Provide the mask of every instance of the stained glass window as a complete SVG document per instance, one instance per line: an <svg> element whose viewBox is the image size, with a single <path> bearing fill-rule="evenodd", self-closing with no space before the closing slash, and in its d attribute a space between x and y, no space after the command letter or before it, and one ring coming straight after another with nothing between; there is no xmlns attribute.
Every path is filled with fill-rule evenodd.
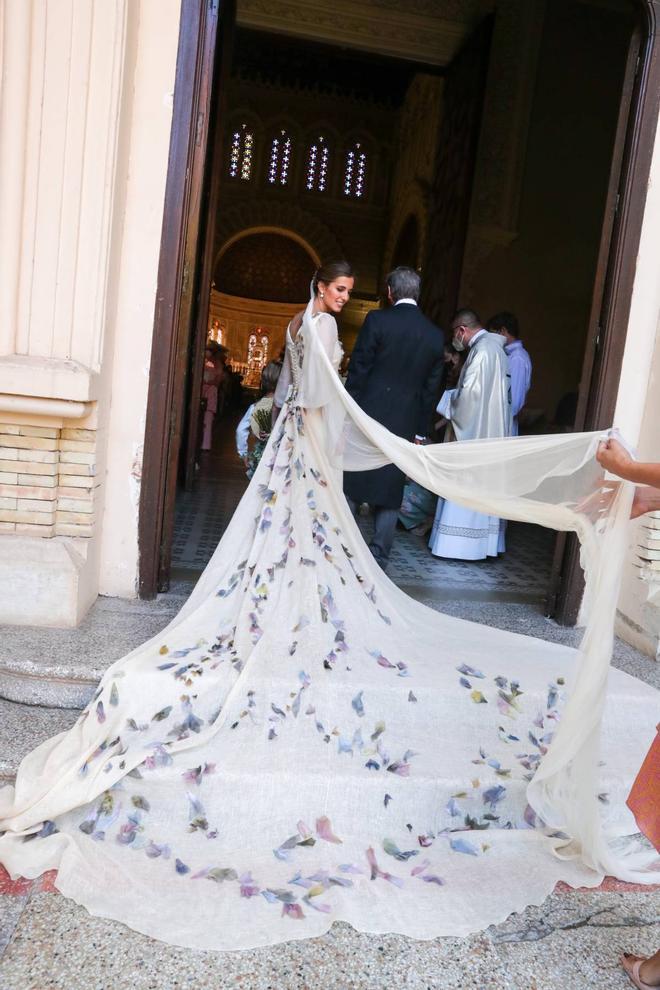
<svg viewBox="0 0 660 990"><path fill-rule="evenodd" d="M290 169L291 161L292 144L291 139L286 130L282 129L272 139L267 175L268 182L273 185L279 184L283 186L287 184Z"/></svg>
<svg viewBox="0 0 660 990"><path fill-rule="evenodd" d="M343 187L343 194L349 197L363 198L365 194L366 183L367 157L365 150L360 142L357 142L347 151L345 165Z"/></svg>
<svg viewBox="0 0 660 990"><path fill-rule="evenodd" d="M247 182L251 178L254 146L254 135L249 129L247 124L243 123L232 134L230 151L229 174L231 178L238 178Z"/></svg>
<svg viewBox="0 0 660 990"><path fill-rule="evenodd" d="M325 137L321 135L311 143L308 154L306 176L306 190L311 191L324 192L327 186L328 179L329 157L329 149Z"/></svg>

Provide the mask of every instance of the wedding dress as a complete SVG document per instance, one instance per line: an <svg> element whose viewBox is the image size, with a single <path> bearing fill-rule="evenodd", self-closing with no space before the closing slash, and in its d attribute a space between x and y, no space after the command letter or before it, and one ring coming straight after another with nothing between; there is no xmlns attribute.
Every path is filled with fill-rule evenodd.
<svg viewBox="0 0 660 990"><path fill-rule="evenodd" d="M398 932L418 938L468 934L544 898L560 879L574 885L598 885L607 869L624 878L652 879L646 866L612 851L604 831L635 832L623 801L658 721L658 692L625 674L612 669L601 753L597 749L612 640L612 625L631 498L629 485L608 491L594 457L596 435L528 438L418 447L391 435L359 410L336 377L340 353L333 317L314 314L311 302L295 341L287 336L288 398L253 479L193 595L167 629L107 670L92 701L73 727L25 756L14 786L0 790L0 860L11 874L32 877L56 868L56 887L97 915L113 918L158 939L195 948L238 949L319 935L340 919L367 933ZM348 509L341 488L341 469L377 467L392 460L424 487L467 506L580 533L588 581L586 637L581 652L442 615L407 598L376 566Z"/></svg>

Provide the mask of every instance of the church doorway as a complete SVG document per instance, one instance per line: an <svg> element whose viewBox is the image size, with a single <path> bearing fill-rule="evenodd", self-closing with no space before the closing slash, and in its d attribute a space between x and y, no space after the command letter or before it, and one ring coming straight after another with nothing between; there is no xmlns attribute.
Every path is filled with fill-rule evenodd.
<svg viewBox="0 0 660 990"><path fill-rule="evenodd" d="M535 367L535 381L528 403L531 429L600 428L612 420L655 124L658 60L652 28L658 3L638 0L562 0L519 4L482 0L464 0L454 22L438 16L437 5L418 5L429 26L394 52L378 24L393 16L390 5L377 0L364 4L364 19L341 44L314 36L313 2L297 22L274 14L262 24L249 3L212 3L203 11L184 4L177 82L152 371L140 519L140 593L148 597L167 587L177 535L176 508L202 490L205 468L199 459L199 403L207 338L226 348L231 369L248 381L241 401L250 399L250 377L280 345L288 309L303 305L303 268L310 276L319 258L347 256L358 269L358 292L341 332L349 352L365 315L378 301L384 272L397 263L411 264L423 271L425 311L445 328L456 304L475 306L484 318L502 308L517 311ZM579 587L579 568L572 543L560 539L549 600L557 616L570 622ZM244 484L236 464L230 469L232 419L219 434L217 491ZM562 402L573 412L565 423L557 415ZM529 553L547 553L522 534Z"/></svg>

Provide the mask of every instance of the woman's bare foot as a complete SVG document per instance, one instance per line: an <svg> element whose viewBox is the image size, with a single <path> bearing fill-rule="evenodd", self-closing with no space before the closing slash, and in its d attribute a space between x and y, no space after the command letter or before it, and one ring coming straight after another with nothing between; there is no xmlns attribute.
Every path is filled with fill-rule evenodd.
<svg viewBox="0 0 660 990"><path fill-rule="evenodd" d="M646 959L642 957L626 953L621 956L621 963L625 971L635 986L642 988L651 987L660 987L660 950L652 956Z"/></svg>

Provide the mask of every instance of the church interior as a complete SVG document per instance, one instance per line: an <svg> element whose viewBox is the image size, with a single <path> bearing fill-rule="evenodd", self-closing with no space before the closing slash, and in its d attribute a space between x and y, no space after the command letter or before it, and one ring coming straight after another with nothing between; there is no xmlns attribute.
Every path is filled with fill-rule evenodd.
<svg viewBox="0 0 660 990"><path fill-rule="evenodd" d="M178 493L172 551L173 574L202 570L248 480L235 450L234 429L245 407L258 396L262 367L281 356L287 323L307 303L311 278L320 261L347 258L356 271L355 290L338 327L345 352L349 356L367 311L383 304L383 279L388 270L403 263L422 274L422 309L446 331L456 306L474 307L484 321L498 310L514 311L533 364L532 385L520 425L525 432L573 429L585 354L592 345L590 317L616 150L617 131L635 24L632 0L417 0L401 12L392 0L333 5L333 16L322 3L286 4L267 13L253 0L239 0L223 99L217 101L220 152L207 168L220 171L209 309L198 322L208 340L217 343L232 384L214 418L212 450L201 451L202 429L190 430L180 458L196 465ZM553 548L547 534L511 538L528 581L547 582ZM436 564L420 540L413 550L423 568ZM200 394L191 389L188 417L199 417ZM514 580L499 560L495 584ZM203 349L190 345L190 361L204 362Z"/></svg>

